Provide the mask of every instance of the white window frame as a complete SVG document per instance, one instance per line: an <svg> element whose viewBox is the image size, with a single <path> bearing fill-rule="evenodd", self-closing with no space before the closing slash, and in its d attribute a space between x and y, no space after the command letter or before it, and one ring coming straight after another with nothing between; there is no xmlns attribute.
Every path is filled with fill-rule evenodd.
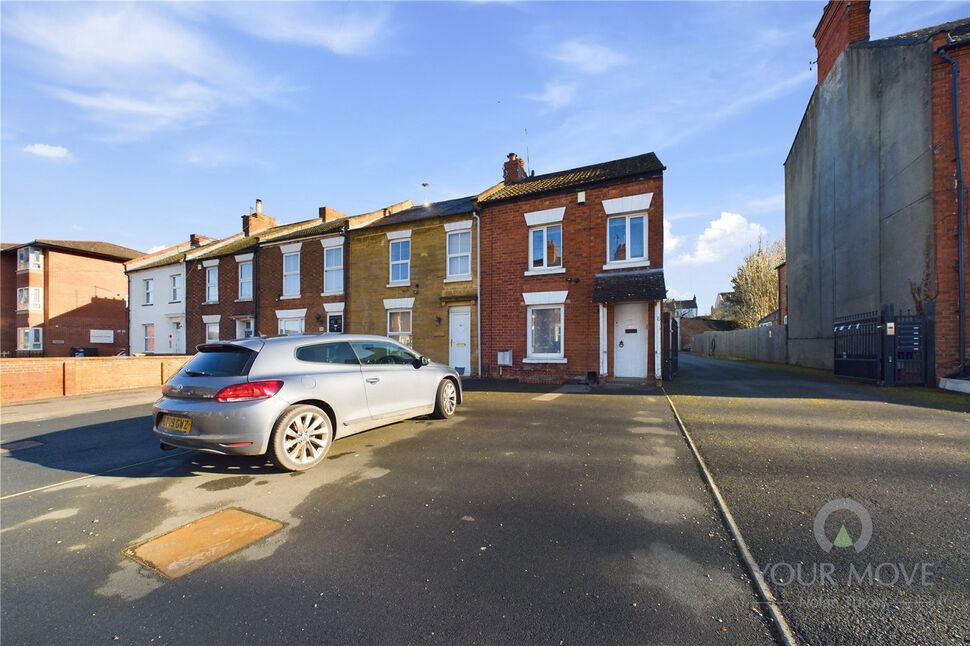
<svg viewBox="0 0 970 646"><path fill-rule="evenodd" d="M602 202L604 211L607 216L605 254L606 262L602 268L607 269L638 267L650 267L649 236L649 209L652 202L653 193L644 193L605 200ZM609 221L620 217L626 218L624 231L626 238L627 258L623 260L610 260ZM630 242L630 219L636 217L643 217L643 257L629 258Z"/></svg>
<svg viewBox="0 0 970 646"><path fill-rule="evenodd" d="M386 311L387 325L387 336L396 342L406 347L411 348L413 343L413 310L409 308L391 308ZM409 325L406 332L403 330L391 333L391 317L394 313L399 314L407 313ZM401 340L402 336L408 338L407 342Z"/></svg>
<svg viewBox="0 0 970 646"><path fill-rule="evenodd" d="M156 339L155 334L155 323L147 323L143 325L143 346L145 354L151 353L155 353L155 343ZM149 348L149 340L151 340L151 348ZM149 336L149 330L151 333Z"/></svg>
<svg viewBox="0 0 970 646"><path fill-rule="evenodd" d="M205 342L210 343L215 342L220 340L219 337L221 336L220 323L218 322L209 322L205 324ZM215 338L212 338L211 333L214 328L215 332Z"/></svg>
<svg viewBox="0 0 970 646"><path fill-rule="evenodd" d="M339 295L343 293L344 277L344 250L342 245L332 245L330 246L324 246L323 252L324 256L323 262L324 266L323 290L322 295ZM339 289L327 289L328 276L335 279L339 285ZM328 258L333 254L339 255L339 265L328 266Z"/></svg>
<svg viewBox="0 0 970 646"><path fill-rule="evenodd" d="M182 299L182 274L174 274L170 276L170 303L179 303Z"/></svg>
<svg viewBox="0 0 970 646"><path fill-rule="evenodd" d="M154 278L148 278L143 280L143 305L154 305Z"/></svg>
<svg viewBox="0 0 970 646"><path fill-rule="evenodd" d="M329 333L344 333L344 315L342 311L341 312L327 313L326 318L327 316L326 324L327 326L326 331ZM335 318L340 318L340 328L339 332L335 332L330 329L330 325L331 319Z"/></svg>
<svg viewBox="0 0 970 646"><path fill-rule="evenodd" d="M648 218L646 213L632 213L623 215L611 216L607 219L607 225L606 256L608 265L629 266L636 264L642 264L648 261L649 251L647 244L648 240ZM610 224L615 220L624 220L625 249L627 257L621 260L610 260ZM643 222L643 256L630 257L631 242L632 238L631 233L631 220L635 218L642 218Z"/></svg>
<svg viewBox="0 0 970 646"><path fill-rule="evenodd" d="M565 362L565 333L564 304L542 304L540 305L529 305L526 309L526 356L524 362L550 363ZM558 353L535 353L532 351L533 345L533 334L531 322L532 313L537 310L557 310L559 314L560 330L560 339L559 339L561 351Z"/></svg>
<svg viewBox="0 0 970 646"><path fill-rule="evenodd" d="M410 285L411 242L410 235L407 237L401 237L397 239L389 239L389 280L388 287L401 286L406 286ZM402 245L407 244L408 253L407 260L393 261L393 248L397 245ZM406 277L396 280L393 278L395 266L403 266L406 268Z"/></svg>
<svg viewBox="0 0 970 646"><path fill-rule="evenodd" d="M237 284L237 296L239 301L249 301L253 300L253 264L252 260L238 261ZM244 279L243 272L244 267L249 267L249 277ZM244 295L244 286L248 286L248 295Z"/></svg>
<svg viewBox="0 0 970 646"><path fill-rule="evenodd" d="M560 273L565 273L563 251L562 247L564 246L562 223L560 221L533 227L528 230L529 243L528 270L523 274L527 276L534 275ZM560 227L560 264L555 266L548 265L547 253L548 239L548 235L547 230L552 227ZM542 231L542 239L543 253L542 255L543 263L541 267L534 267L532 263L534 256L533 239L533 234L538 231Z"/></svg>
<svg viewBox="0 0 970 646"><path fill-rule="evenodd" d="M16 311L39 311L43 310L43 287L25 287L17 289L17 304ZM23 301L23 306L20 305Z"/></svg>
<svg viewBox="0 0 970 646"><path fill-rule="evenodd" d="M446 280L455 282L462 281L468 281L472 279L472 235L471 228L446 232ZM459 237L463 235L468 235L468 251L453 253L450 250L450 241L453 235ZM452 258L468 257L468 272L460 274L450 274Z"/></svg>
<svg viewBox="0 0 970 646"><path fill-rule="evenodd" d="M219 269L217 265L204 267L205 275L205 303L216 303L219 299Z"/></svg>
<svg viewBox="0 0 970 646"><path fill-rule="evenodd" d="M241 317L236 319L236 338L240 339L255 337L254 320L252 317ZM248 337L246 334L247 330L249 332Z"/></svg>
<svg viewBox="0 0 970 646"><path fill-rule="evenodd" d="M21 271L38 270L43 269L43 250L32 247L23 247L18 249L17 262L17 271Z"/></svg>
<svg viewBox="0 0 970 646"><path fill-rule="evenodd" d="M38 327L21 327L17 329L17 349L23 351L34 351L43 349L43 329Z"/></svg>
<svg viewBox="0 0 970 646"><path fill-rule="evenodd" d="M299 330L298 334L305 334L305 318L301 317L300 318L294 317L290 317L286 318L278 318L278 334L283 335L287 335L288 333L285 328L287 323L294 322L298 322L299 326Z"/></svg>
<svg viewBox="0 0 970 646"><path fill-rule="evenodd" d="M282 298L299 298L301 291L301 280L300 271L301 255L300 251L283 252L282 293ZM296 257L296 270L287 271L286 266L287 258ZM296 284L295 291L287 292L287 278L295 277Z"/></svg>

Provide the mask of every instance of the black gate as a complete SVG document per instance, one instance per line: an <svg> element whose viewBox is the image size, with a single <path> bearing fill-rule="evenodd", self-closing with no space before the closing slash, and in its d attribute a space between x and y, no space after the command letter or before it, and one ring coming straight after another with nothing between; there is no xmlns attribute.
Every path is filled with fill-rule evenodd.
<svg viewBox="0 0 970 646"><path fill-rule="evenodd" d="M664 337L662 345L663 362L662 367L662 377L665 381L673 379L679 368L679 325L677 320L668 312L664 312L663 319L663 329Z"/></svg>
<svg viewBox="0 0 970 646"><path fill-rule="evenodd" d="M881 312L874 311L836 318L833 326L834 348L834 371L836 375L875 382L885 385L930 385L933 379L932 360L932 304L927 304L925 313L908 313L896 315L893 306L884 306Z"/></svg>
<svg viewBox="0 0 970 646"><path fill-rule="evenodd" d="M834 372L838 376L874 381L881 381L882 351L881 317L879 312L872 311L859 314L836 318L833 326L834 348Z"/></svg>

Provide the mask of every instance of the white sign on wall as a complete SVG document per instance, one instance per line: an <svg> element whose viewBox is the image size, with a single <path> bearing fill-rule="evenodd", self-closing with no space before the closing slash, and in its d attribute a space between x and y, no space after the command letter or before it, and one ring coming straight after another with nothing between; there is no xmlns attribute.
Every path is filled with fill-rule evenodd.
<svg viewBox="0 0 970 646"><path fill-rule="evenodd" d="M92 329L90 332L90 343L103 343L110 344L114 343L114 330L98 330Z"/></svg>

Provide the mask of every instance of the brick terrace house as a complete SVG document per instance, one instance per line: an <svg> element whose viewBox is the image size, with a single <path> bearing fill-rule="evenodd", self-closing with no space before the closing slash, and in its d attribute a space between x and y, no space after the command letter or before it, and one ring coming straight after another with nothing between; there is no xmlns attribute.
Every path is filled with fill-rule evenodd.
<svg viewBox="0 0 970 646"><path fill-rule="evenodd" d="M818 80L785 164L787 261L786 268L789 357L791 362L832 368L833 362L833 318L894 306L897 311L935 311L935 370L937 378L966 372L968 328L966 294L966 260L970 247L967 229L965 174L970 154L970 18L874 41L869 41L869 1L829 1L814 34L818 53Z"/></svg>
<svg viewBox="0 0 970 646"><path fill-rule="evenodd" d="M129 354L182 354L186 353L185 330L186 305L185 300L185 258L212 241L209 237L192 234L186 242L135 259L125 264L128 279L129 299Z"/></svg>
<svg viewBox="0 0 970 646"><path fill-rule="evenodd" d="M123 263L144 254L139 251L106 242L57 240L36 240L25 244L4 246L0 254L2 258L2 348L3 356L72 356L77 349L84 348L88 354L111 355L128 350L126 314L127 284Z"/></svg>
<svg viewBox="0 0 970 646"><path fill-rule="evenodd" d="M297 334L346 327L342 315L346 296L344 272L349 262L345 233L354 226L360 226L389 212L412 206L410 201L368 213L349 217L329 207L321 207L319 217L279 226L275 219L263 213L261 200L257 200L255 213L243 215L243 231L186 255L186 342L190 349L205 342L249 337L254 335Z"/></svg>
<svg viewBox="0 0 970 646"><path fill-rule="evenodd" d="M666 294L663 271L663 166L654 153L647 154L539 176L527 176L521 160L511 153L504 167L505 186L480 199L482 250L482 348L484 371L489 376L513 377L528 381L596 380L602 378L661 379L661 309Z"/></svg>
<svg viewBox="0 0 970 646"><path fill-rule="evenodd" d="M411 208L381 218L350 234L351 256L363 260L352 264L348 285L354 301L350 308L353 332L386 335L426 355L432 360L453 366L463 375L478 375L478 237L475 195Z"/></svg>

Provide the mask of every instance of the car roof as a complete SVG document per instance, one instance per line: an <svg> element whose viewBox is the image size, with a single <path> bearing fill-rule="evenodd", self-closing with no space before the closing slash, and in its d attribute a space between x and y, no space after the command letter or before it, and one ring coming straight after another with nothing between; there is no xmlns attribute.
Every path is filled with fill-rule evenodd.
<svg viewBox="0 0 970 646"><path fill-rule="evenodd" d="M329 333L319 334L285 335L263 336L251 337L251 338L217 342L203 345L213 346L220 345L235 345L258 351L265 346L274 347L296 347L311 341L343 341L347 342L362 341L381 341L394 343L400 345L395 341L385 336L357 334Z"/></svg>

